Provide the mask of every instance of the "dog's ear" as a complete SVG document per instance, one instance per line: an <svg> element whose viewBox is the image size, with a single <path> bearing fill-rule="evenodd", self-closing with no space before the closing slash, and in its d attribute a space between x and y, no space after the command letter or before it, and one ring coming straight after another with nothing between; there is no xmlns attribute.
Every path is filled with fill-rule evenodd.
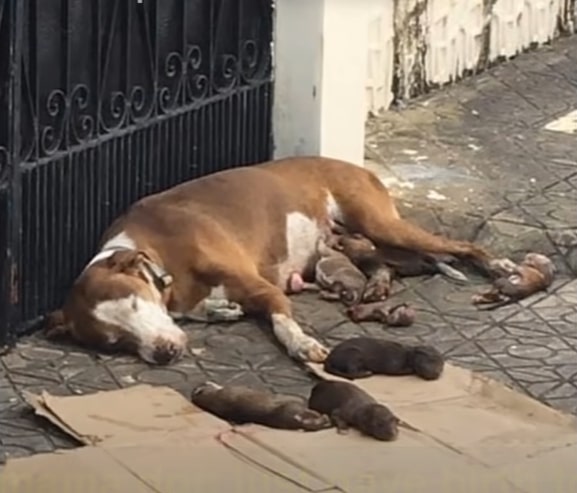
<svg viewBox="0 0 577 493"><path fill-rule="evenodd" d="M43 328L43 332L46 338L51 339L58 339L70 335L72 328L72 324L66 317L63 310L57 310L47 315L44 321Z"/></svg>
<svg viewBox="0 0 577 493"><path fill-rule="evenodd" d="M129 273L136 270L139 270L141 266L149 257L142 251L120 251L115 253L107 259L107 266L113 270L119 272Z"/></svg>

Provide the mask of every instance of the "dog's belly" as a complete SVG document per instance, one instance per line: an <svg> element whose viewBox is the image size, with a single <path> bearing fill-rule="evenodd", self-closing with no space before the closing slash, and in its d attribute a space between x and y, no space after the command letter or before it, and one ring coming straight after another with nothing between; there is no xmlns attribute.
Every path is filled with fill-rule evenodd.
<svg viewBox="0 0 577 493"><path fill-rule="evenodd" d="M278 266L278 286L285 289L291 274L295 273L304 274L313 267L312 263L317 253L318 245L320 240L326 237L327 231L315 220L299 212L292 212L287 215L286 224L286 236L287 256Z"/></svg>

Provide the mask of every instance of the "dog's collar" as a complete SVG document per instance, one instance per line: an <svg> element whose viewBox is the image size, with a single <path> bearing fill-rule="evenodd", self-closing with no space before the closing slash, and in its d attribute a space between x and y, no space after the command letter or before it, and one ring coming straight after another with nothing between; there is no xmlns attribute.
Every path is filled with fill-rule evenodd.
<svg viewBox="0 0 577 493"><path fill-rule="evenodd" d="M151 277L156 288L161 292L162 292L173 283L173 278L163 267L154 262L147 256L144 263L144 267L146 271ZM112 246L103 249L95 256L87 266L87 267L96 262L112 256L115 252L122 251L135 251L131 248L122 246Z"/></svg>
<svg viewBox="0 0 577 493"><path fill-rule="evenodd" d="M173 283L173 279L171 275L162 267L156 263L148 259L144 262L144 267L152 278L155 285L158 290L162 292L167 288Z"/></svg>

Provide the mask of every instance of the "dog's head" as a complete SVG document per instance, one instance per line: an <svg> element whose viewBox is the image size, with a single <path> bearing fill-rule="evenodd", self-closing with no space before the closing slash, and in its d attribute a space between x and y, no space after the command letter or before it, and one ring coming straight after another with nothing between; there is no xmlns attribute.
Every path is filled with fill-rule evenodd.
<svg viewBox="0 0 577 493"><path fill-rule="evenodd" d="M151 260L145 252L127 250L114 252L107 258L98 261L88 266L75 282L63 308L49 315L46 320L45 331L48 337L68 336L84 345L102 350L124 351L138 354L145 361L155 364L167 364L177 359L186 347L187 336L172 320L168 314L166 304L171 288L171 278Z"/></svg>

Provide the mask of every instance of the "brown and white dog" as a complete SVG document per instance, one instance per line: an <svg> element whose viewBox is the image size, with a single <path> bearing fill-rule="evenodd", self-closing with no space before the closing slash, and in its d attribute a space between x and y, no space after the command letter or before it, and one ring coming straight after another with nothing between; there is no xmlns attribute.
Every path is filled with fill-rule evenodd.
<svg viewBox="0 0 577 493"><path fill-rule="evenodd" d="M287 292L289 279L296 274L305 277L312 271L320 243L329 238L333 222L342 223L349 231L361 233L378 245L388 245L421 252L446 253L487 266L490 256L481 248L468 242L452 240L431 234L401 219L388 191L375 175L365 169L341 161L315 157L296 157L224 171L186 182L166 191L140 199L113 223L104 234L99 252L88 264L75 282L62 309L48 315L46 328L48 336L66 335L83 344L98 349L131 352L150 363L167 364L176 360L187 347L187 334L173 321L178 317L204 312L226 319L237 318L243 314L262 315L270 320L276 337L292 357L306 361L322 362L327 356L326 348L304 332L293 318Z"/></svg>

